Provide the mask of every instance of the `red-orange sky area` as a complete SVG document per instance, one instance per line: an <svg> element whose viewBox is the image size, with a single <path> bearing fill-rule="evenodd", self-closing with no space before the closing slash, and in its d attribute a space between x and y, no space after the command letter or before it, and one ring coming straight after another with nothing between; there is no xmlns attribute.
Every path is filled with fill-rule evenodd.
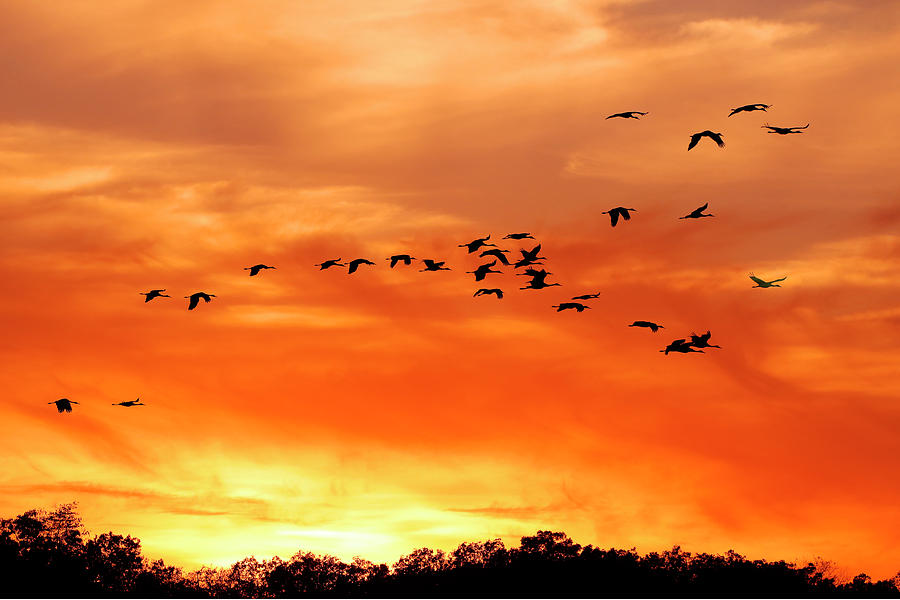
<svg viewBox="0 0 900 600"><path fill-rule="evenodd" d="M0 267L2 271L0 369L0 516L77 499L92 534L110 530L140 536L146 555L189 567L306 550L390 562L419 546L452 549L460 542L500 536L509 544L540 529L563 530L580 542L650 551L671 548L803 561L823 556L854 572L888 578L900 569L900 214L898 206L900 11L895 1L601 1L185 2L173 0L53 3L2 1L0 127ZM494 241L519 230L535 234L558 287L526 292L509 268L477 285L467 273L482 260L456 245L492 233ZM709 329L722 349L688 355L659 353L670 340ZM450 272L419 273L420 264L390 270L384 257L400 252L447 261ZM378 266L318 272L315 262L370 257ZM601 290L584 313L553 311L559 300ZM706 129L725 133L724 150L705 140L688 153L689 134ZM801 135L768 135L764 123L812 126ZM619 205L639 210L614 229L604 211ZM782 288L751 289L748 272L770 279L787 276ZM190 313L183 296L201 290L218 295ZM46 403L64 396L82 403L63 416ZM772 109L727 117L731 108L759 101ZM173 297L144 304L139 292L165 287ZM678 220L706 201L714 219ZM506 298L471 297L478 287L503 287ZM625 109L651 112L640 120L604 119ZM663 323L660 333L626 326L639 318ZM243 268L259 262L278 266L251 279ZM130 409L110 405L139 396L148 406ZM513 252L532 244L497 242Z"/></svg>

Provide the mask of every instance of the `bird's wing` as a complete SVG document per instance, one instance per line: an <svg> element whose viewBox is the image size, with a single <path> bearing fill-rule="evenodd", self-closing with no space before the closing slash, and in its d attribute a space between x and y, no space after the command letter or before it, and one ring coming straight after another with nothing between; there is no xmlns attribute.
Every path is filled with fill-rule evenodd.
<svg viewBox="0 0 900 600"><path fill-rule="evenodd" d="M761 285L765 285L767 282L751 274L749 277L756 283Z"/></svg>
<svg viewBox="0 0 900 600"><path fill-rule="evenodd" d="M699 141L702 136L701 134L696 133L690 136L690 140L688 148L688 150L690 150L697 145Z"/></svg>
<svg viewBox="0 0 900 600"><path fill-rule="evenodd" d="M618 222L620 211L617 209L613 209L607 213L609 214L611 221L611 227L615 227Z"/></svg>
<svg viewBox="0 0 900 600"><path fill-rule="evenodd" d="M355 272L358 268L359 264L358 262L354 260L350 264L348 268L348 274L351 274Z"/></svg>
<svg viewBox="0 0 900 600"><path fill-rule="evenodd" d="M725 146L725 142L720 134L713 134L709 136L709 137L715 141L718 146L720 148Z"/></svg>
<svg viewBox="0 0 900 600"><path fill-rule="evenodd" d="M630 215L627 209L621 209L619 212L621 213L622 217L626 220L630 220Z"/></svg>
<svg viewBox="0 0 900 600"><path fill-rule="evenodd" d="M617 117L621 117L624 115L621 113L615 113L617 114L608 115L610 116L606 117L607 120L613 118Z"/></svg>
<svg viewBox="0 0 900 600"><path fill-rule="evenodd" d="M708 202L706 203L694 211L695 213L699 214L701 213L708 208Z"/></svg>
<svg viewBox="0 0 900 600"><path fill-rule="evenodd" d="M199 297L193 295L188 298L190 298L188 310L192 310L197 306L199 301Z"/></svg>
<svg viewBox="0 0 900 600"><path fill-rule="evenodd" d="M810 125L810 123L808 123L804 126L800 127L793 127L790 129L805 129L809 127Z"/></svg>
<svg viewBox="0 0 900 600"><path fill-rule="evenodd" d="M773 280L770 282L767 283L774 283L786 280L788 278L786 277L781 277L783 278Z"/></svg>

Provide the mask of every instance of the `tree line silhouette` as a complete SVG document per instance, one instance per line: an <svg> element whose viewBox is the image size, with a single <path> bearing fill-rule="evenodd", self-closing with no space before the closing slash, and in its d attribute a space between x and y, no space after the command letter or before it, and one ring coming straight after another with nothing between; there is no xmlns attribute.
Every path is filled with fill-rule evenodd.
<svg viewBox="0 0 900 600"><path fill-rule="evenodd" d="M876 582L863 573L841 583L819 564L800 566L784 561L749 560L731 550L723 555L685 552L677 546L666 552L641 555L634 550L580 546L562 532L541 531L521 538L521 546L507 549L500 539L461 544L451 552L421 548L399 559L392 567L355 557L349 564L331 556L299 551L286 560L277 557L261 561L251 556L224 568L203 567L191 572L143 557L139 539L108 532L89 538L74 502L48 510L37 509L0 521L0 579L5 597L174 597L193 598L294 597L303 595L332 597L900 597L900 576Z"/></svg>

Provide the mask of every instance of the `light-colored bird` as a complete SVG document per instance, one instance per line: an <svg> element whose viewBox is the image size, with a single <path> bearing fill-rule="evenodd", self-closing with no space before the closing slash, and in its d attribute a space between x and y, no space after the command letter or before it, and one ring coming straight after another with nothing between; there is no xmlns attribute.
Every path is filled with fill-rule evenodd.
<svg viewBox="0 0 900 600"><path fill-rule="evenodd" d="M624 112L613 114L606 117L606 120L614 118L629 118L639 120L639 117L634 115L639 115L644 116L650 113L649 112L633 111Z"/></svg>
<svg viewBox="0 0 900 600"><path fill-rule="evenodd" d="M249 276L256 276L261 270L268 269L274 269L277 267L270 266L263 264L257 264L251 267L243 268L250 271Z"/></svg>
<svg viewBox="0 0 900 600"><path fill-rule="evenodd" d="M708 202L702 206L696 209L687 215L679 218L680 219L690 219L706 217L712 217L715 215L709 214L703 214L703 211L707 209L708 205Z"/></svg>
<svg viewBox="0 0 900 600"><path fill-rule="evenodd" d="M211 301L211 298L216 297L214 294L210 294L203 292L197 292L191 295L184 298L189 298L189 303L188 310L192 310L197 307L200 299L202 299L207 303Z"/></svg>
<svg viewBox="0 0 900 600"><path fill-rule="evenodd" d="M800 130L808 129L810 125L808 122L805 126L785 127L781 127L773 126L766 124L760 127L769 129L768 133L775 133L780 135L795 134L799 134L804 132Z"/></svg>
<svg viewBox="0 0 900 600"><path fill-rule="evenodd" d="M72 404L79 404L78 402L70 400L66 398L62 398L55 401L49 402L47 404L55 404L57 409L58 413L72 413Z"/></svg>
<svg viewBox="0 0 900 600"><path fill-rule="evenodd" d="M755 103L742 106L732 109L728 116L729 117L735 114L742 112L747 112L760 110L763 111L767 111L767 109L773 107L770 105L759 103Z"/></svg>
<svg viewBox="0 0 900 600"><path fill-rule="evenodd" d="M630 216L629 212L637 212L636 209L620 207L616 207L609 210L601 212L601 214L608 214L610 218L612 228L615 227L619 220L620 215L625 221L630 220L631 216Z"/></svg>
<svg viewBox="0 0 900 600"><path fill-rule="evenodd" d="M751 272L748 276L758 285L752 286L753 288L758 287L762 288L777 287L782 287L776 283L787 279L786 276L782 278L769 281L763 280L757 277Z"/></svg>
<svg viewBox="0 0 900 600"><path fill-rule="evenodd" d="M647 328L651 329L655 334L659 329L664 328L663 326L653 322L645 321L635 321L628 327L640 327Z"/></svg>
<svg viewBox="0 0 900 600"><path fill-rule="evenodd" d="M118 403L112 403L112 405L117 406L129 407L138 406L146 406L141 402L140 398L135 399L137 400L131 401L126 401Z"/></svg>
<svg viewBox="0 0 900 600"><path fill-rule="evenodd" d="M451 270L451 269L443 266L446 261L437 261L430 259L423 259L423 261L425 268L420 270L420 272L428 271Z"/></svg>
<svg viewBox="0 0 900 600"><path fill-rule="evenodd" d="M499 299L503 299L503 290L496 288L487 289L485 288L481 288L476 291L473 295L473 297L476 297L484 295L488 295L493 294Z"/></svg>
<svg viewBox="0 0 900 600"><path fill-rule="evenodd" d="M704 131L692 134L689 141L688 151L695 147L699 142L702 137L708 137L712 140L721 148L725 146L722 133L717 133L710 130L704 130Z"/></svg>
<svg viewBox="0 0 900 600"><path fill-rule="evenodd" d="M139 293L145 296L145 303L148 302L157 297L171 297L171 296L161 293L167 290L163 289L153 289L146 293Z"/></svg>

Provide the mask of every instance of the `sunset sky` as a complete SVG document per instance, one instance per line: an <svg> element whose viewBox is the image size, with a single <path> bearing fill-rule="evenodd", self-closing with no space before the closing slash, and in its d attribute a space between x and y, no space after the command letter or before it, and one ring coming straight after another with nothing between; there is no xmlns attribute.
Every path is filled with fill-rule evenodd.
<svg viewBox="0 0 900 600"><path fill-rule="evenodd" d="M580 543L640 550L739 551L753 558L835 561L846 570L883 578L900 571L900 76L900 6L894 1L548 0L271 1L75 0L64 3L2 0L0 26L3 91L0 95L0 386L0 517L77 499L89 531L137 535L147 556L190 568L306 551L390 562L420 546L451 549L461 542L500 537L509 545L541 528L564 531ZM480 236L532 231L559 287L524 292L510 268L477 284L467 272L484 261L456 246ZM657 352L673 339L708 330L723 349L687 355ZM404 253L447 261L450 272L420 273L420 263L390 270L385 256ZM556 313L550 305L599 289L590 311ZM377 266L319 271L315 262L370 257ZM705 140L688 153L689 134L706 129L725 133L724 150ZM612 228L604 211L619 205L638 209L631 221ZM812 126L801 135L768 135L762 123ZM788 276L782 288L751 290L750 271L766 279ZM183 296L203 290L217 297L188 313ZM736 105L772 103L770 111L726 116ZM48 403L63 396L79 402L72 414L59 414ZM707 200L714 219L678 220ZM471 297L478 287L503 287L506 298ZM137 293L164 287L173 296L146 303ZM660 333L626 326L639 318L663 323ZM624 110L650 111L642 120L604 119ZM251 278L243 268L261 262L278 267ZM128 409L110 405L140 396L148 406ZM534 244L502 241L513 254Z"/></svg>

